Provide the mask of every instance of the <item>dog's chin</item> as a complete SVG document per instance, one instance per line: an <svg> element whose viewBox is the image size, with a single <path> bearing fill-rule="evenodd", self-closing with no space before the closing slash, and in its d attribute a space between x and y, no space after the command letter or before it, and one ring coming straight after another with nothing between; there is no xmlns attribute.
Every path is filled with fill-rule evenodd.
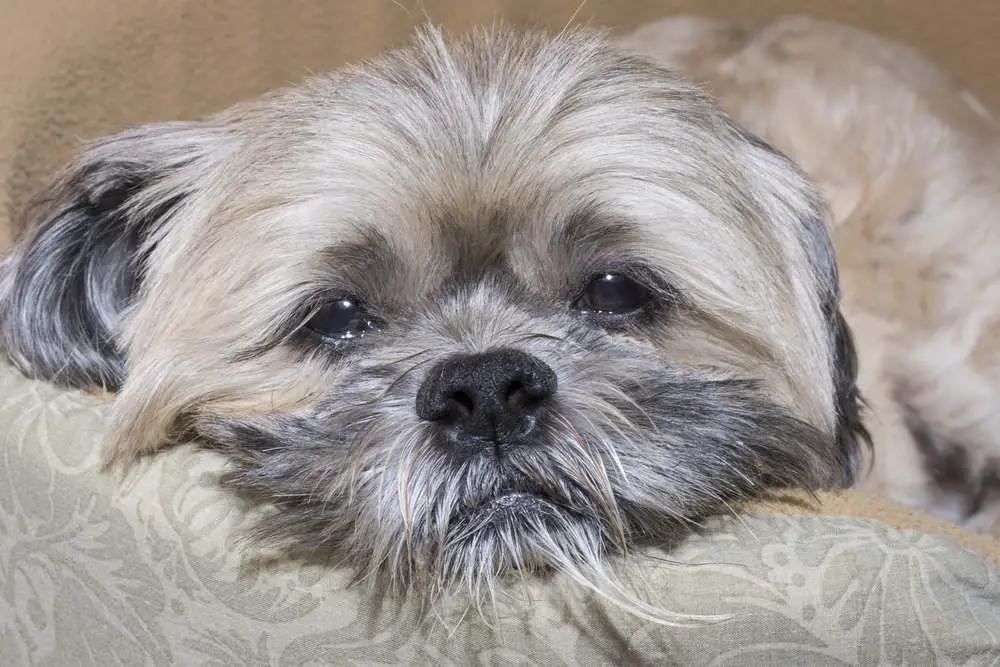
<svg viewBox="0 0 1000 667"><path fill-rule="evenodd" d="M608 529L597 508L608 503L588 496L580 487L558 490L540 482L531 475L515 468L520 457L515 456L503 463L481 461L478 467L499 481L489 490L477 489L457 505L447 523L447 537L436 545L427 545L426 554L437 554L437 563L445 565L440 574L447 578L447 572L476 572L478 563L489 563L493 574L502 577L512 573L530 571L538 572L561 568L568 559L576 560L585 555L590 560L608 551L620 552L625 548L623 539L612 540L615 531ZM464 587L475 586L473 581L466 581ZM607 494L613 495L610 489L603 489Z"/></svg>
<svg viewBox="0 0 1000 667"><path fill-rule="evenodd" d="M557 571L570 572L591 567L600 562L611 552L620 552L622 545L609 538L608 531L595 516L571 508L542 492L524 491L505 491L497 494L461 512L452 523L449 537L442 546L437 561L441 568L435 578L447 590L465 590L475 599L491 591L495 583L509 576Z"/></svg>
<svg viewBox="0 0 1000 667"><path fill-rule="evenodd" d="M510 559L531 565L533 560L527 552L532 549L519 548L522 535L530 535L538 529L551 536L558 534L559 529L568 525L582 525L588 522L584 517L540 493L521 491L511 491L498 494L460 513L454 522L453 538L449 541L453 547L467 542L480 544L494 540L503 544L511 552ZM537 566L541 563L532 563Z"/></svg>

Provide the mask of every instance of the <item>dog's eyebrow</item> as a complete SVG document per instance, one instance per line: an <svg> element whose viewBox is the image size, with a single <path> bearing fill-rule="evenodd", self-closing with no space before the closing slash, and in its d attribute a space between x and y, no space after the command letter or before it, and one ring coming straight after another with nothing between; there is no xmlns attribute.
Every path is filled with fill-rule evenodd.
<svg viewBox="0 0 1000 667"><path fill-rule="evenodd" d="M330 294L351 296L362 299L379 308L392 310L412 302L417 287L413 272L414 258L405 257L400 248L385 231L374 228L361 229L350 239L324 248L322 252L323 276L317 285L318 290Z"/></svg>
<svg viewBox="0 0 1000 667"><path fill-rule="evenodd" d="M372 282L384 277L386 272L401 266L402 261L388 237L378 229L370 228L359 232L359 237L354 240L345 242L325 248L322 253L323 261L329 268L332 280L359 289L370 287Z"/></svg>
<svg viewBox="0 0 1000 667"><path fill-rule="evenodd" d="M660 291L674 301L679 301L682 297L673 286L674 279L668 267L658 266L648 254L642 225L637 221L611 211L603 211L597 206L584 206L567 218L561 227L555 231L550 240L550 257L559 258L552 265L562 267L564 275L560 278L567 281L566 287L571 289L579 280L589 280L595 272L614 270L625 271L642 277L649 287ZM553 275L552 279L561 279Z"/></svg>
<svg viewBox="0 0 1000 667"><path fill-rule="evenodd" d="M596 206L586 206L568 217L560 229L558 236L554 240L565 248L574 248L585 246L607 247L620 243L630 237L635 230L635 225L626 220L617 217L612 218L601 213Z"/></svg>
<svg viewBox="0 0 1000 667"><path fill-rule="evenodd" d="M595 206L584 206L567 218L550 239L550 251L553 256L564 258L565 266L574 270L589 268L600 270L609 267L602 264L623 262L632 263L643 259L640 226L634 221L622 216L602 211ZM603 266L589 266L595 262Z"/></svg>

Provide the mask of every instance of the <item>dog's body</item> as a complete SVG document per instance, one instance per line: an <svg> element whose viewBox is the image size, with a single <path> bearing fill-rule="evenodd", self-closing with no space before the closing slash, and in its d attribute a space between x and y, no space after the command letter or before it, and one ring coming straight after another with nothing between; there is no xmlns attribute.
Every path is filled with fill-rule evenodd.
<svg viewBox="0 0 1000 667"><path fill-rule="evenodd" d="M460 587L479 597L504 573L557 568L622 602L602 563L636 545L669 543L702 516L783 485L815 488L852 485L862 471L867 433L861 423L854 345L843 318L826 208L819 193L791 161L728 118L713 100L672 73L619 50L597 33L571 31L554 38L497 31L450 43L431 30L409 48L231 109L204 121L143 127L94 144L53 184L29 231L1 266L0 342L23 372L70 386L118 388L107 451L109 464L123 464L188 438L228 454L233 466L224 483L274 506L262 532L294 549L328 551L378 580L433 593ZM906 323L871 309L890 325Z"/></svg>
<svg viewBox="0 0 1000 667"><path fill-rule="evenodd" d="M1000 143L994 118L970 92L908 48L847 27L803 17L791 17L757 28L698 18L682 17L646 26L625 39L625 43L705 86L739 122L775 145L803 167L831 205L835 227L833 235L844 291L843 307L858 343L863 393L873 409L866 422L875 437L874 468L860 486L980 530L1000 531L1000 476L1000 263Z"/></svg>

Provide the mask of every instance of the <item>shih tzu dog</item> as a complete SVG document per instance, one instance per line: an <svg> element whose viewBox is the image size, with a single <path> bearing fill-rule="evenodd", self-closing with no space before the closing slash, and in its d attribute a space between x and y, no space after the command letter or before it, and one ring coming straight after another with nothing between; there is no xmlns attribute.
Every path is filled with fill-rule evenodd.
<svg viewBox="0 0 1000 667"><path fill-rule="evenodd" d="M950 520L1000 536L1000 231L1000 144L996 120L980 101L961 84L910 49L852 28L803 17L787 17L759 27L695 17L678 17L643 27L623 40L623 46L648 55L707 89L740 124L761 136L795 160L819 186L834 215L833 237L844 287L842 307L857 339L861 372L860 387L873 411L866 421L875 443L874 466L858 485Z"/></svg>
<svg viewBox="0 0 1000 667"><path fill-rule="evenodd" d="M105 453L109 466L121 466L175 443L191 441L222 451L232 463L223 484L272 507L259 534L292 550L331 553L363 574L401 589L486 594L505 574L560 570L607 595L606 560L643 545L669 543L704 516L777 487L836 488L853 484L865 461L854 346L840 308L839 283L822 196L788 158L732 121L711 98L669 71L617 48L603 33L570 30L553 37L495 29L453 41L428 28L408 48L223 111L205 120L140 127L92 144L51 184L26 233L0 268L0 339L7 356L27 375L74 387L117 391Z"/></svg>

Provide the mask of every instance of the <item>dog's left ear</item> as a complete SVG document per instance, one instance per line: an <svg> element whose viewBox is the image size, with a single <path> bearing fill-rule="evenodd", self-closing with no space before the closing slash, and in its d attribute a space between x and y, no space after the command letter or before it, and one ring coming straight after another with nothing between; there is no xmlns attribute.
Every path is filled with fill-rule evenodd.
<svg viewBox="0 0 1000 667"><path fill-rule="evenodd" d="M0 265L0 349L24 374L71 387L115 389L124 381L125 367L118 339L121 318L134 300L142 282L145 259L192 194L212 154L221 142L220 134L194 122L143 126L93 143L52 182L32 208L25 233Z"/></svg>
<svg viewBox="0 0 1000 667"><path fill-rule="evenodd" d="M829 357L836 437L839 460L830 483L847 488L853 485L860 473L865 450L871 447L871 439L862 417L865 405L858 386L858 358L852 333L841 311L841 292L838 268L831 236L829 211L818 190L789 158L761 138L738 127L735 132L753 157L749 177L756 185L757 193L776 216L788 221L783 227L785 242L799 269L797 273L812 289L810 304L800 304L801 310L814 312L819 321L808 326L818 334L817 343Z"/></svg>

